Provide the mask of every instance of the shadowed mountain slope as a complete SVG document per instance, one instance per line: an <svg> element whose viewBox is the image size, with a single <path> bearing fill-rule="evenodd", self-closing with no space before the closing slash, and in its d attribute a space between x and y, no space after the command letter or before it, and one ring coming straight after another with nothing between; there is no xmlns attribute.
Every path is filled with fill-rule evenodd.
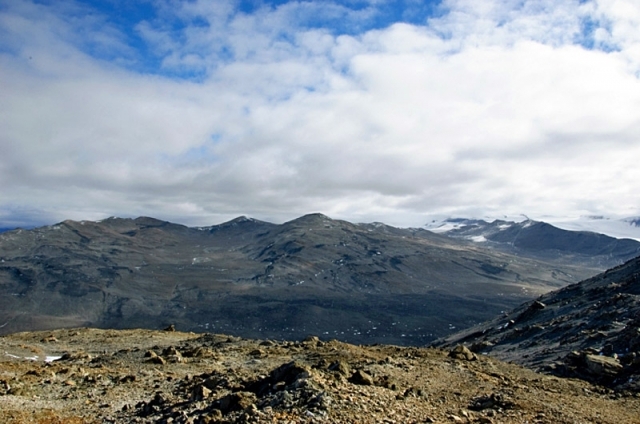
<svg viewBox="0 0 640 424"><path fill-rule="evenodd" d="M487 353L498 358L563 376L579 377L625 389L640 390L640 256L594 277L541 296L536 301L528 302L496 319L463 331L436 342L437 346L451 346L462 342L470 346L474 351Z"/></svg>
<svg viewBox="0 0 640 424"><path fill-rule="evenodd" d="M336 337L346 341L368 343L422 344L461 328L471 326L538 295L598 273L599 269L574 266L570 261L543 261L504 253L419 229L401 229L379 224L352 224L315 213L278 225L243 217L213 227L191 228L146 217L134 219L111 218L99 222L67 221L52 226L0 233L0 332L79 326L111 328L161 328L173 322L181 330L218 331L250 337L302 338L309 334Z"/></svg>

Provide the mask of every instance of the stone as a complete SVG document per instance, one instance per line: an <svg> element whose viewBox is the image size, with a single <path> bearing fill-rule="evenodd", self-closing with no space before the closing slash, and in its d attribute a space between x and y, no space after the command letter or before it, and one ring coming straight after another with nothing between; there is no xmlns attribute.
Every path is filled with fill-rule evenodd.
<svg viewBox="0 0 640 424"><path fill-rule="evenodd" d="M585 354L583 358L587 371L594 375L601 377L614 377L624 368L617 359L610 357L598 355Z"/></svg>
<svg viewBox="0 0 640 424"><path fill-rule="evenodd" d="M213 391L208 388L202 384L203 385L198 385L194 391L192 396L192 400L197 401L201 401L206 399L211 396L212 392Z"/></svg>
<svg viewBox="0 0 640 424"><path fill-rule="evenodd" d="M472 399L468 407L470 410L479 411L489 409L493 409L497 408L504 409L512 409L514 406L514 402L506 396L500 393L493 393L489 395L478 396Z"/></svg>
<svg viewBox="0 0 640 424"><path fill-rule="evenodd" d="M131 374L132 375L126 375L120 378L119 381L121 383L127 383L136 381L137 377L136 376Z"/></svg>
<svg viewBox="0 0 640 424"><path fill-rule="evenodd" d="M198 358L204 358L211 357L215 356L215 354L211 348L207 348L200 346L187 350L183 353L184 358L185 357Z"/></svg>
<svg viewBox="0 0 640 424"><path fill-rule="evenodd" d="M489 341L480 341L482 342L477 342L471 345L470 350L475 353L478 353L487 350L491 350L489 349L495 345Z"/></svg>
<svg viewBox="0 0 640 424"><path fill-rule="evenodd" d="M541 302L536 300L524 311L517 317L516 316L515 321L524 321L530 319L540 311L546 308L545 304Z"/></svg>
<svg viewBox="0 0 640 424"><path fill-rule="evenodd" d="M546 308L546 306L544 303L537 300L535 301L534 301L530 307L532 309L537 310L541 310Z"/></svg>
<svg viewBox="0 0 640 424"><path fill-rule="evenodd" d="M343 361L338 360L330 364L328 368L330 371L334 371L344 376L346 376L350 374L350 368L348 364Z"/></svg>
<svg viewBox="0 0 640 424"><path fill-rule="evenodd" d="M62 355L57 361L89 361L93 358L92 357L91 355L87 353L82 351L77 351L79 352L72 352L74 353L67 352Z"/></svg>
<svg viewBox="0 0 640 424"><path fill-rule="evenodd" d="M255 394L251 392L237 392L225 396L213 404L224 414L234 411L239 411L247 409L251 405L256 403L257 399Z"/></svg>
<svg viewBox="0 0 640 424"><path fill-rule="evenodd" d="M304 339L303 344L308 347L315 348L323 346L325 344L316 336L308 336L308 337Z"/></svg>
<svg viewBox="0 0 640 424"><path fill-rule="evenodd" d="M295 362L286 363L275 369L268 376L246 385L246 390L254 393L259 396L262 396L267 393L271 392L284 390L284 388L293 384L299 384L300 381L306 379L311 376L311 371L304 365L294 361Z"/></svg>
<svg viewBox="0 0 640 424"><path fill-rule="evenodd" d="M162 365L166 364L166 363L165 359L160 356L154 356L156 357L152 357L148 358L146 362L156 364Z"/></svg>
<svg viewBox="0 0 640 424"><path fill-rule="evenodd" d="M458 345L453 349L451 350L448 356L454 358L454 359L472 361L477 360L477 357L470 349L463 345Z"/></svg>
<svg viewBox="0 0 640 424"><path fill-rule="evenodd" d="M362 385L374 385L374 381L372 377L364 371L362 370L357 370L349 379L349 381L355 384Z"/></svg>
<svg viewBox="0 0 640 424"><path fill-rule="evenodd" d="M217 409L212 409L206 416L201 419L202 424L216 423L223 418L223 415L221 411Z"/></svg>
<svg viewBox="0 0 640 424"><path fill-rule="evenodd" d="M248 354L251 356L255 358L263 358L267 356L267 355L264 350L260 349L254 349Z"/></svg>
<svg viewBox="0 0 640 424"><path fill-rule="evenodd" d="M174 346L170 346L163 350L162 355L164 357L170 362L173 363L180 363L184 362L184 359L180 351L178 351Z"/></svg>

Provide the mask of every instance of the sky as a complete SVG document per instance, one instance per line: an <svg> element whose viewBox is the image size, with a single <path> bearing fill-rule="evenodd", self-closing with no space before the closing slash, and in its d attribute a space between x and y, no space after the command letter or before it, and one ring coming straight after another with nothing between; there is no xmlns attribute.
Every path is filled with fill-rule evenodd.
<svg viewBox="0 0 640 424"><path fill-rule="evenodd" d="M0 227L47 225L67 219L97 220L112 216L149 216L194 226L217 224L241 215L278 223L315 211L354 222L378 222L407 227L423 225L432 216L478 217L525 214L529 217L599 215L640 216L640 3L636 0L345 0L277 1L259 0L0 0Z"/></svg>

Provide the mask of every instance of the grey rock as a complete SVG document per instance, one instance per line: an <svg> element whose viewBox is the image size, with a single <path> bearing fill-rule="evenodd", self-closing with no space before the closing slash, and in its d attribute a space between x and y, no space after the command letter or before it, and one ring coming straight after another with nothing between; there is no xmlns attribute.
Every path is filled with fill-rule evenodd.
<svg viewBox="0 0 640 424"><path fill-rule="evenodd" d="M584 357L584 362L588 371L596 376L609 377L614 377L624 368L617 359L605 356L585 354Z"/></svg>

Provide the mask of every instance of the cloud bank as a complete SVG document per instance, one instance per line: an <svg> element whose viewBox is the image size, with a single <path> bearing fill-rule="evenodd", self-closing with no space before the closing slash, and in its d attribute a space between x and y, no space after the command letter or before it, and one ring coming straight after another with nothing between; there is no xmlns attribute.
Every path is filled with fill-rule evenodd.
<svg viewBox="0 0 640 424"><path fill-rule="evenodd" d="M593 214L639 215L640 159L640 7L634 0L549 1L447 0L422 8L419 3L305 1L243 5L233 1L197 1L151 0L133 11L114 1L109 8L73 1L40 2L0 0L0 222L9 225L35 225L62 220L147 215L192 225L211 225L242 214L277 222L315 211L354 221L381 221L400 226L420 226L430 214L480 215L525 213L530 216Z"/></svg>

